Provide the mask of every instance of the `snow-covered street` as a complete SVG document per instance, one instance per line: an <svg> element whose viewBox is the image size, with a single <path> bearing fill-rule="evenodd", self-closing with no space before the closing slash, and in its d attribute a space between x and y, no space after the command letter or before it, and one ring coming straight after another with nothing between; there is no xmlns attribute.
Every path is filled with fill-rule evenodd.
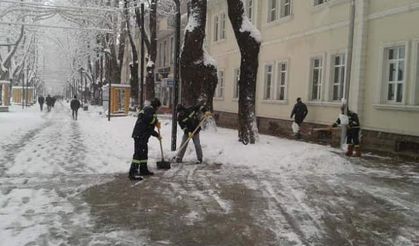
<svg viewBox="0 0 419 246"><path fill-rule="evenodd" d="M126 177L133 152L133 142L130 136L136 119L131 116L107 121L98 108L90 106L89 111L79 111L79 121L72 121L68 104L59 101L51 112L39 112L37 105L24 110L14 106L9 113L0 113L0 245L248 245L419 245L419 167L417 163L409 163L372 155L367 155L360 159L348 159L329 147L261 135L258 144L245 146L237 142L237 131L219 128L203 131L201 138L204 154L204 164L191 164L195 159L194 148L190 145L183 164L172 164L172 169L166 171L156 170L155 161L161 160L157 139L150 139L149 167L157 174L135 185ZM170 150L170 121L163 118L162 136L167 159L175 154Z"/></svg>

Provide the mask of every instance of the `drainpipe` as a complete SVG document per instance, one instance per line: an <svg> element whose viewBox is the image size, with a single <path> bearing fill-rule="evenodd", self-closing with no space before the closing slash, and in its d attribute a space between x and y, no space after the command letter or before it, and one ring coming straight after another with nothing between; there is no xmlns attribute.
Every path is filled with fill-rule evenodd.
<svg viewBox="0 0 419 246"><path fill-rule="evenodd" d="M348 37L348 46L347 59L346 70L344 94L344 99L347 101L344 103L342 103L344 107L344 114L348 116L348 107L349 103L350 87L351 78L352 60L353 54L354 38L355 16L355 1L357 0L351 0L350 3L350 13ZM344 144L347 129L346 127L342 127L341 138L341 148Z"/></svg>

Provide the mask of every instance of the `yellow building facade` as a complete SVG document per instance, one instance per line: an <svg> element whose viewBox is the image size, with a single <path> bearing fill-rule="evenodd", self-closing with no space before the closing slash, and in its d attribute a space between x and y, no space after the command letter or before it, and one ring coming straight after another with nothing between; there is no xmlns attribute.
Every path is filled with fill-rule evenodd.
<svg viewBox="0 0 419 246"><path fill-rule="evenodd" d="M337 119L344 91L349 42L349 35L351 0L246 0L246 13L262 35L257 82L256 113L258 117L258 122L262 132L272 133L272 122L282 129L277 133L290 131L290 113L297 97L301 97L308 107L309 112L306 122L316 125L329 125ZM401 143L419 143L419 29L415 27L419 20L419 0L355 0L355 18L349 104L351 109L359 114L363 130L364 142L371 146L379 146L381 141L387 141L387 147L383 151L396 151ZM209 2L208 8L206 45L209 52L218 62L219 80L214 101L215 110L220 113L220 122L229 121L238 110L237 96L238 98L237 82L239 77L240 55L233 31L228 18L226 1L217 0ZM387 139L380 139L380 133L390 134Z"/></svg>

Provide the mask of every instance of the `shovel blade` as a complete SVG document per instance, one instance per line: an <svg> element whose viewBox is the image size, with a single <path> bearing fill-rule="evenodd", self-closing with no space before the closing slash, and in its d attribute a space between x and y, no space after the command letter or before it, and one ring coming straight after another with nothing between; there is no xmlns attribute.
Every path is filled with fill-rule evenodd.
<svg viewBox="0 0 419 246"><path fill-rule="evenodd" d="M157 169L170 169L171 167L170 162L162 160L163 161L159 161L157 163L156 161Z"/></svg>

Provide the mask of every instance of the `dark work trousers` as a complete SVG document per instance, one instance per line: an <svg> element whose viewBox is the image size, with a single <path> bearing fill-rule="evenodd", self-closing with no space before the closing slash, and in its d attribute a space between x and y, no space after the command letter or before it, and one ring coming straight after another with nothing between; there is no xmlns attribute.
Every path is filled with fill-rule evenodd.
<svg viewBox="0 0 419 246"><path fill-rule="evenodd" d="M148 148L147 143L144 143L144 141L140 141L140 139L136 138L134 138L134 148L133 163L140 164L146 164L148 159Z"/></svg>
<svg viewBox="0 0 419 246"><path fill-rule="evenodd" d="M43 104L44 103L40 104L40 110L43 111Z"/></svg>
<svg viewBox="0 0 419 246"><path fill-rule="evenodd" d="M359 136L360 128L349 128L351 129L347 129L347 144L352 144L356 146L360 145L359 144Z"/></svg>
<svg viewBox="0 0 419 246"><path fill-rule="evenodd" d="M78 110L72 110L72 116L74 120L77 120L78 114Z"/></svg>

